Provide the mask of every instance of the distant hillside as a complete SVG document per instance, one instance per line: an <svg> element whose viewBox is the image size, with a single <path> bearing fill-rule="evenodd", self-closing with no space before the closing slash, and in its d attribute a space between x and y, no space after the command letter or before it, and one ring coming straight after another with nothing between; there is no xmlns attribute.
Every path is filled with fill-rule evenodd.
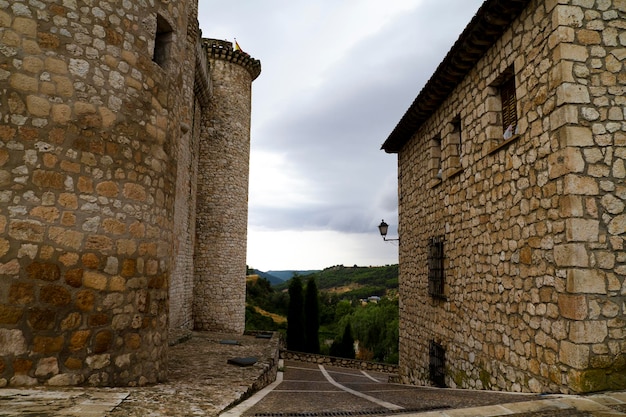
<svg viewBox="0 0 626 417"><path fill-rule="evenodd" d="M253 268L252 272L247 272L250 274L255 274L262 278L263 278L270 282L271 285L278 285L283 283L284 279L281 278L274 275L270 273L261 271Z"/></svg>
<svg viewBox="0 0 626 417"><path fill-rule="evenodd" d="M309 275L315 278L319 290L332 293L339 294L344 298L354 299L365 298L372 296L381 296L390 295L396 292L398 287L398 264L392 265L373 267L358 267L360 266L347 267L340 265L327 268L321 271L315 272ZM282 290L287 288L289 284L288 281L275 286L277 290Z"/></svg>
<svg viewBox="0 0 626 417"><path fill-rule="evenodd" d="M287 281L294 277L295 274L298 274L300 276L304 276L309 275L313 273L319 272L319 270L272 270L265 272L283 281Z"/></svg>

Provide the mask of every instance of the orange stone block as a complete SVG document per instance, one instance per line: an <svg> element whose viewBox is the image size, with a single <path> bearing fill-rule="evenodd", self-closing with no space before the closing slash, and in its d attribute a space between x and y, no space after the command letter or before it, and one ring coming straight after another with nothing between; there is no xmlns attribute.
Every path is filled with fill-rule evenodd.
<svg viewBox="0 0 626 417"><path fill-rule="evenodd" d="M21 308L5 305L0 305L0 324L16 324L21 319L23 312Z"/></svg>
<svg viewBox="0 0 626 417"><path fill-rule="evenodd" d="M82 290L77 293L76 298L76 307L82 311L89 311L93 310L95 299L95 295L92 291L88 290Z"/></svg>
<svg viewBox="0 0 626 417"><path fill-rule="evenodd" d="M64 344L64 340L63 336L53 337L47 337L35 336L34 341L33 351L36 353L41 353L48 354L60 352L62 349Z"/></svg>
<svg viewBox="0 0 626 417"><path fill-rule="evenodd" d="M64 188L64 184L65 178L63 174L56 172L51 171L35 170L33 173L33 184L39 187L47 190L51 188L60 190Z"/></svg>
<svg viewBox="0 0 626 417"><path fill-rule="evenodd" d="M15 358L13 361L13 367L15 374L26 374L31 370L33 363L32 361L27 359L21 358Z"/></svg>
<svg viewBox="0 0 626 417"><path fill-rule="evenodd" d="M91 334L91 330L80 330L73 333L70 339L69 346L68 345L69 350L73 352L78 351L84 349L89 338Z"/></svg>
<svg viewBox="0 0 626 417"><path fill-rule="evenodd" d="M61 307L69 305L71 301L71 295L67 289L62 286L56 285L49 285L42 288L40 292L40 300L45 303L50 304Z"/></svg>
<svg viewBox="0 0 626 417"><path fill-rule="evenodd" d="M96 187L96 191L99 195L111 198L117 197L119 193L119 189L118 185L114 182L110 181L100 182Z"/></svg>
<svg viewBox="0 0 626 417"><path fill-rule="evenodd" d="M8 300L10 304L14 304L23 305L31 303L34 299L34 285L30 283L13 283L10 288L9 292L9 296Z"/></svg>
<svg viewBox="0 0 626 417"><path fill-rule="evenodd" d="M113 339L113 333L109 330L102 330L96 334L93 347L93 352L97 354L106 352L110 349Z"/></svg>
<svg viewBox="0 0 626 417"><path fill-rule="evenodd" d="M135 333L126 334L124 338L126 347L132 349L137 349L141 347L141 338L139 334Z"/></svg>
<svg viewBox="0 0 626 417"><path fill-rule="evenodd" d="M68 270L65 274L65 282L69 285L75 288L79 288L82 284L83 273L83 269L70 269L72 270Z"/></svg>
<svg viewBox="0 0 626 417"><path fill-rule="evenodd" d="M32 329L37 330L51 330L54 326L56 315L54 311L49 309L34 308L29 310L28 317L28 323Z"/></svg>
<svg viewBox="0 0 626 417"><path fill-rule="evenodd" d="M93 181L90 177L81 176L78 180L77 187L80 192L85 193L92 193L93 191Z"/></svg>
<svg viewBox="0 0 626 417"><path fill-rule="evenodd" d="M34 279L38 279L51 282L56 281L60 279L60 270L58 265L51 263L34 262L25 268L29 278Z"/></svg>
<svg viewBox="0 0 626 417"><path fill-rule="evenodd" d="M85 253L81 258L81 260L84 266L88 268L94 269L98 269L100 267L101 261L97 254L91 253Z"/></svg>
<svg viewBox="0 0 626 417"><path fill-rule="evenodd" d="M109 317L107 314L101 313L96 313L98 314L94 314L89 317L88 322L90 327L98 327L106 325L109 323Z"/></svg>
<svg viewBox="0 0 626 417"><path fill-rule="evenodd" d="M64 363L64 364L68 369L75 370L81 369L83 367L83 363L81 359L73 357L68 357Z"/></svg>

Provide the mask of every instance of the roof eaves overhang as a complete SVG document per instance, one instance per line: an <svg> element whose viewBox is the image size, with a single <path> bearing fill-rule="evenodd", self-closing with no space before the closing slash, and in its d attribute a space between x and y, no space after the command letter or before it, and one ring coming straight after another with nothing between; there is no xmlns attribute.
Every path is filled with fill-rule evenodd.
<svg viewBox="0 0 626 417"><path fill-rule="evenodd" d="M531 0L486 0L469 23L431 77L410 106L394 129L380 148L389 153L397 153L410 139L418 129L444 101L469 72L504 33L510 25L529 4Z"/></svg>

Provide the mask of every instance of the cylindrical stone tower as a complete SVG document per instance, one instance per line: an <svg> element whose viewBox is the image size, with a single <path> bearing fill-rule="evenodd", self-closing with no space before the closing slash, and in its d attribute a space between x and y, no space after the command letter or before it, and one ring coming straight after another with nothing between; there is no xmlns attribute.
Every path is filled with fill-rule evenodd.
<svg viewBox="0 0 626 417"><path fill-rule="evenodd" d="M261 63L240 50L234 50L230 42L204 39L209 56L212 93L209 112L203 121L198 168L198 184L196 228L194 316L196 329L242 333L245 326L245 290L250 140L251 83L261 72Z"/></svg>
<svg viewBox="0 0 626 417"><path fill-rule="evenodd" d="M174 145L180 132L178 109L183 70L194 67L186 61L185 48L188 1L72 0L0 1L0 96L0 386L45 384L54 385L137 385L159 381L166 378L167 317L176 154Z"/></svg>

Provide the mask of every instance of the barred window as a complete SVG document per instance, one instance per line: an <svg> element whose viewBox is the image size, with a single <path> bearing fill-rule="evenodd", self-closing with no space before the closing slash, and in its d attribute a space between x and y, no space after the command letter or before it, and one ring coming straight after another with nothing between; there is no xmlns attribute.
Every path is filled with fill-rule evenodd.
<svg viewBox="0 0 626 417"><path fill-rule="evenodd" d="M446 387L445 380L445 350L443 346L431 339L429 350L429 378L434 385L438 387L444 388Z"/></svg>
<svg viewBox="0 0 626 417"><path fill-rule="evenodd" d="M517 109L516 90L514 73L513 73L512 68L505 72L504 77L505 77L500 87L500 95L502 107L502 119L503 131L505 135L505 138L512 136L516 130L518 120L517 119Z"/></svg>
<svg viewBox="0 0 626 417"><path fill-rule="evenodd" d="M428 253L428 274L429 294L434 297L444 298L444 239L442 235L437 237L434 237L429 240Z"/></svg>

